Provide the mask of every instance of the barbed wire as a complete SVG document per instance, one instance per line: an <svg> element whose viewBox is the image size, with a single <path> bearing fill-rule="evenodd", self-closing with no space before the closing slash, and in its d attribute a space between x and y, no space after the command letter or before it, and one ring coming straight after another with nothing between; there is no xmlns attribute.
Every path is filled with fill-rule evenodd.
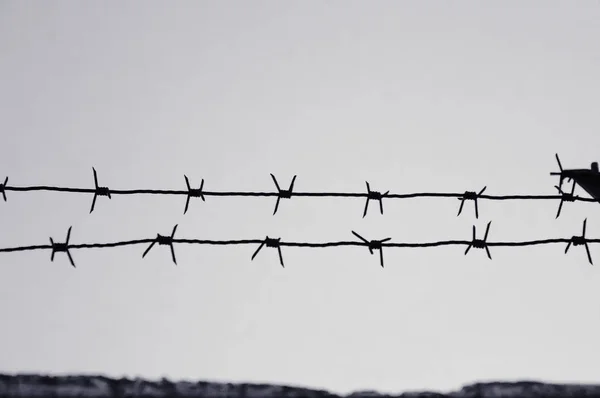
<svg viewBox="0 0 600 398"><path fill-rule="evenodd" d="M462 193L427 192L394 194L389 191L382 193L378 191L372 191L369 182L366 182L367 192L293 192L296 176L294 176L288 189L282 189L274 175L270 174L277 190L276 192L211 191L204 191L204 179L202 179L199 188L192 188L186 175L184 175L187 190L141 189L110 189L104 186L99 186L96 171L93 167L94 188L79 188L52 186L9 186L7 176L4 183L0 183L0 191L5 202L7 201L6 191L20 192L47 191L83 194L93 194L90 213L94 212L97 198L104 196L111 199L113 195L177 195L186 196L184 215L188 210L191 198L199 198L206 202L206 197L277 197L273 214L277 213L281 199L289 199L293 197L322 197L345 198L366 198L363 214L365 218L371 200L378 201L380 211L383 215L383 199L438 198L442 197L451 198L456 198L461 201L457 217L462 213L464 202L469 200L474 202L475 218L479 218L478 200L482 199L489 200L560 200L556 219L560 216L562 208L564 202L600 202L596 199L576 196L571 192L564 192L557 186L560 195L484 195L485 187L478 192L474 191L466 191Z"/></svg>
<svg viewBox="0 0 600 398"><path fill-rule="evenodd" d="M281 266L284 267L284 262L281 247L319 248L353 246L366 246L371 254L379 250L381 267L384 267L383 252L383 247L408 248L425 248L456 245L466 245L465 255L473 248L485 250L488 258L492 259L489 247L507 247L530 246L562 243L566 243L565 254L571 246L585 246L589 263L593 265L588 243L600 243L600 239L590 239L585 237L587 220L585 218L581 235L568 238L557 238L523 241L487 242L491 221L487 225L483 238L478 240L475 226L472 227L472 240L451 240L415 243L397 242L390 242L391 238L372 240L365 239L355 231L351 231L360 241L308 242L291 242L281 241L281 238L272 238L267 236L263 239L231 240L218 240L188 239L174 238L178 226L175 225L170 235L157 234L155 238L121 241L105 243L86 243L74 244L70 243L72 226L68 229L65 242L57 243L50 237L50 245L37 245L6 248L0 248L0 253L42 250L51 250L51 261L54 261L55 253L64 252L67 256L72 266L76 267L70 249L81 249L106 248L146 244L150 244L143 253L142 258L146 256L155 244L169 246L173 262L177 265L174 244L222 245L259 245L250 260L256 257L263 247L273 248L277 250Z"/></svg>

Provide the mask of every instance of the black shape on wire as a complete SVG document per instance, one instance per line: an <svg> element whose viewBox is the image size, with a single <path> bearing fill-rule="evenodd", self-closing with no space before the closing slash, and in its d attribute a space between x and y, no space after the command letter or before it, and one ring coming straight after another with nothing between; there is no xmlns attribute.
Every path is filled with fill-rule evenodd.
<svg viewBox="0 0 600 398"><path fill-rule="evenodd" d="M366 244L370 253L370 254L374 254L373 250L379 250L380 254L380 264L382 268L384 267L383 252L383 243L388 241L392 239L391 238L387 238L380 240L371 240L369 241L364 238L354 231L351 231L352 233Z"/></svg>
<svg viewBox="0 0 600 398"><path fill-rule="evenodd" d="M563 206L563 202L574 202L575 200L574 196L574 192L576 185L575 181L574 183L573 181L572 189L570 193L566 193L562 191L561 187L557 186L554 187L560 192L561 196L560 203L558 209L557 216L556 214L556 219L560 216L562 207Z"/></svg>
<svg viewBox="0 0 600 398"><path fill-rule="evenodd" d="M171 236L165 236L158 234L154 241L150 245L143 254L142 257L143 259L153 246L157 243L160 245L166 245L170 246L173 262L177 265L175 254L173 243L174 236L178 225L174 225Z"/></svg>
<svg viewBox="0 0 600 398"><path fill-rule="evenodd" d="M199 189L192 189L190 186L188 178L186 175L184 175L188 191L185 208L184 213L184 215L187 211L189 206L190 198L193 197L200 197L204 202L205 198L203 192L202 193L204 183L204 179L202 179L201 184Z"/></svg>
<svg viewBox="0 0 600 398"><path fill-rule="evenodd" d="M476 239L476 228L473 224L472 231L472 240L469 244L464 254L466 255L472 247L479 249L485 249L488 257L491 261L492 258L486 241L487 239L491 223L491 220L487 225L484 237L483 239Z"/></svg>
<svg viewBox="0 0 600 398"><path fill-rule="evenodd" d="M383 214L383 209L382 198L387 196L389 194L389 190L383 194L381 192L375 191L371 191L370 186L368 182L366 182L367 190L367 197L364 210L363 217L363 219L366 215L368 210L369 201L371 200L375 200L379 201L379 205L381 214Z"/></svg>
<svg viewBox="0 0 600 398"><path fill-rule="evenodd" d="M92 213L95 207L96 200L98 196L106 196L110 199L111 199L111 195L110 191L108 187L99 187L98 183L97 173L94 167L93 169L94 179L95 189L92 203L90 211L90 215Z"/></svg>
<svg viewBox="0 0 600 398"><path fill-rule="evenodd" d="M8 176L6 176L4 183L0 184L0 191L2 194L3 198L6 203L7 199L5 192L5 188L7 184L8 180Z"/></svg>
<svg viewBox="0 0 600 398"><path fill-rule="evenodd" d="M278 194L276 203L273 215L275 215L278 209L280 199L288 199L292 197L292 193L296 177L298 176L294 175L288 190L284 190L280 189L280 187L274 175L270 174L275 184L278 191Z"/></svg>
<svg viewBox="0 0 600 398"><path fill-rule="evenodd" d="M254 253L251 258L251 260L255 260L254 259L262 248L266 245L266 247L275 248L277 248L281 266L284 267L284 263L283 261L280 243L281 238L270 238L266 236L265 240L260 244L258 248Z"/></svg>
<svg viewBox="0 0 600 398"><path fill-rule="evenodd" d="M587 254L588 259L590 264L593 265L593 264L589 248L587 239L585 237L586 231L586 227L587 219L585 219L583 223L582 235L580 236L573 236L569 242L568 243L565 250L565 254L567 253L571 245L576 246L581 246L581 245L585 246L585 247Z"/></svg>
<svg viewBox="0 0 600 398"><path fill-rule="evenodd" d="M51 253L51 260L53 263L55 253L60 252L65 252L67 255L69 259L71 264L74 268L76 267L74 263L73 259L69 251L69 243L71 231L72 227L69 227L66 238L66 241L63 243L56 243L54 242L52 237L49 238L50 240L52 252Z"/></svg>
<svg viewBox="0 0 600 398"><path fill-rule="evenodd" d="M485 186L479 193L477 193L473 191L465 191L462 197L457 199L461 201L461 202L457 216L461 214L465 200L473 200L474 202L475 213L477 220L478 218L478 197L486 190Z"/></svg>
<svg viewBox="0 0 600 398"><path fill-rule="evenodd" d="M559 189L562 188L562 184L564 179L567 178L568 182L572 180L572 178L564 176L564 171L561 164L558 154L556 152L555 157L556 158L559 168L560 172L551 172L550 175L554 175L559 176L559 183L558 187Z"/></svg>

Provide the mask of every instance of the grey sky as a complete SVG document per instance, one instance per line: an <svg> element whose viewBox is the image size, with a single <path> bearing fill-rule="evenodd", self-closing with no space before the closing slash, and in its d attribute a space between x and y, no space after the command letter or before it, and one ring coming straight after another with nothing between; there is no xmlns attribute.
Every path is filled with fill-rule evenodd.
<svg viewBox="0 0 600 398"><path fill-rule="evenodd" d="M0 176L9 175L9 184L93 187L92 166L97 168L101 185L117 188L185 189L184 172L195 186L204 178L206 190L273 190L270 172L286 185L295 173L297 191L363 191L367 179L373 189L397 193L426 191L459 192L487 187L487 194L554 194L557 150L565 167L579 169L599 159L600 5L597 1L411 2L374 1L34 2L2 1L0 5L0 130L3 134ZM165 247L156 247L142 260L143 246L97 250L73 250L77 270L60 254L52 264L49 251L0 255L0 372L100 373L111 375L283 383L325 388L341 392L367 388L389 391L453 388L474 380L523 378L578 382L599 381L600 275L577 246L565 256L563 245L517 248L492 248L493 262L479 249L464 257L462 247L385 250L386 269L365 248L285 249L286 269L280 268L275 250L263 250L252 263L253 246L221 247L179 245L177 268ZM600 238L600 207L590 203L567 203L556 221L556 201L480 201L480 220L474 218L471 201L457 219L457 199L387 200L383 217L374 205L362 220L363 200L300 198L282 201L277 216L272 216L274 198L210 198L193 201L183 216L184 197L146 196L100 198L90 216L90 195L8 192L8 202L0 204L0 245L46 244L50 235L61 241L72 224L72 243L150 238L179 224L178 236L211 239L258 239L268 235L295 241L353 240L352 229L367 237L411 242L469 238L474 221L481 232L492 219L490 240L522 240L579 235L583 218L588 217L588 236ZM592 244L592 255L600 260L600 250Z"/></svg>

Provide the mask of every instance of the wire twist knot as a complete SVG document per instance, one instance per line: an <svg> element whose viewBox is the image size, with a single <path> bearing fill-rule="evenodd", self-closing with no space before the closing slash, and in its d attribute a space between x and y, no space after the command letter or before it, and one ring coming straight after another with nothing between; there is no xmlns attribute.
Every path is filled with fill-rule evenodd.
<svg viewBox="0 0 600 398"><path fill-rule="evenodd" d="M363 214L363 219L366 215L368 210L369 202L371 200L375 200L379 202L380 212L382 215L383 213L383 208L382 199L388 195L389 191L386 192L382 194L381 192L377 191L372 191L368 182L366 182L367 190L367 197Z"/></svg>
<svg viewBox="0 0 600 398"><path fill-rule="evenodd" d="M477 226L473 225L472 232L472 240L469 244L464 254L466 255L472 247L478 249L485 249L487 255L490 260L492 259L487 242L487 239L491 223L491 220L487 225L484 237L483 239L476 239L476 227Z"/></svg>
<svg viewBox="0 0 600 398"><path fill-rule="evenodd" d="M588 259L590 264L593 265L593 261L592 260L591 255L588 244L588 241L585 236L586 232L586 228L587 220L586 218L583 223L582 234L581 236L572 236L566 247L565 251L565 255L567 253L571 245L576 246L585 246L586 251Z"/></svg>
<svg viewBox="0 0 600 398"><path fill-rule="evenodd" d="M473 200L474 202L475 213L477 220L478 218L478 199L486 189L486 185L481 191L477 193L473 191L465 191L462 197L457 199L461 201L461 202L457 216L461 214L464 204L465 199L466 200Z"/></svg>
<svg viewBox="0 0 600 398"><path fill-rule="evenodd" d="M292 197L295 180L297 176L295 174L294 176L289 187L290 188L286 190L282 190L279 185L278 182L273 174L270 174L275 185L278 191L278 194L276 203L273 215L275 215L278 209L279 204L281 199L289 199Z"/></svg>
<svg viewBox="0 0 600 398"><path fill-rule="evenodd" d="M189 206L190 198L193 197L200 197L204 202L205 198L203 192L204 179L202 179L201 184L199 189L195 189L191 188L188 178L186 175L184 175L188 191L185 208L184 211L184 215L187 211Z"/></svg>
<svg viewBox="0 0 600 398"><path fill-rule="evenodd" d="M158 234L154 240L142 255L143 259L146 255L152 248L157 242L160 245L165 245L170 246L173 262L177 265L176 258L173 244L174 242L174 236L177 229L178 225L175 225L170 236L165 236Z"/></svg>
<svg viewBox="0 0 600 398"><path fill-rule="evenodd" d="M284 264L282 256L281 247L281 241L280 243L281 238L271 238L267 236L266 236L264 240L259 246L257 250L254 253L251 258L251 260L255 260L254 259L263 247L265 246L269 248L276 248L278 252L280 263L281 266L284 267Z"/></svg>
<svg viewBox="0 0 600 398"><path fill-rule="evenodd" d="M351 231L354 235L364 242L368 249L370 253L370 254L374 254L374 250L379 250L380 254L380 264L382 268L384 267L383 254L383 243L388 241L392 239L391 238L387 238L379 240L368 240L363 237L354 231Z"/></svg>
<svg viewBox="0 0 600 398"><path fill-rule="evenodd" d="M555 187L561 195L560 201L556 218L560 216L562 208L564 202L574 202L575 200L574 192L576 185L575 181L573 183L572 188L570 193L567 193L562 190L560 186L555 186Z"/></svg>
<svg viewBox="0 0 600 398"><path fill-rule="evenodd" d="M98 182L97 173L94 167L93 169L94 180L95 188L94 195L90 211L90 213L92 213L95 207L96 200L98 196L105 196L111 199L111 193L109 188L107 187L102 187L98 185Z"/></svg>
<svg viewBox="0 0 600 398"><path fill-rule="evenodd" d="M75 268L76 267L74 263L73 259L69 251L69 243L71 231L72 227L69 227L67 234L66 239L64 243L54 242L52 237L49 238L50 240L52 252L51 253L51 260L53 263L55 254L59 252L63 252L66 253L72 266Z"/></svg>
<svg viewBox="0 0 600 398"><path fill-rule="evenodd" d="M5 190L8 180L8 176L7 176L4 181L4 183L0 183L0 191L2 194L3 198L6 203L7 199L6 195Z"/></svg>

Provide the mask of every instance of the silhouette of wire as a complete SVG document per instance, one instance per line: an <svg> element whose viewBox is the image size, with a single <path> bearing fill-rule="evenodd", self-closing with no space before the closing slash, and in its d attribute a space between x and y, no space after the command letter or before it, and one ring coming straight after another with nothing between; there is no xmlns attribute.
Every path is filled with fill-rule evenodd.
<svg viewBox="0 0 600 398"><path fill-rule="evenodd" d="M51 186L6 186L4 190L17 192L46 191L89 194L94 194L97 190L93 188L78 188ZM188 195L189 191L181 190L139 189L110 189L111 195L139 195L143 194L156 195ZM228 191L202 191L203 195L208 197L212 196L217 197L277 197L281 194L277 192ZM293 192L290 196L297 197L328 197L369 198L369 192ZM423 192L421 193L412 193L396 194L390 193L384 196L387 199L400 199L429 197L434 198L438 197L457 198L461 199L465 193L435 192ZM477 198L492 200L554 200L561 199L563 195L482 195ZM575 196L575 201L594 202L599 202L595 199Z"/></svg>
<svg viewBox="0 0 600 398"><path fill-rule="evenodd" d="M593 263L591 257L587 243L600 243L600 239L590 239L585 237L585 231L586 221L584 221L582 236L574 236L570 238L555 238L521 241L504 241L490 242L486 241L489 230L490 222L483 239L475 239L475 229L473 229L473 240L448 240L428 242L390 242L391 238L387 238L380 240L367 240L352 230L352 233L360 239L356 241L306 242L281 241L281 238L230 240L187 239L174 237L177 225L169 237L158 234L155 238L99 243L69 243L71 227L67 235L66 243L56 243L50 238L51 244L0 248L0 253L17 252L40 250L52 250L52 261L56 252L65 252L68 256L72 266L76 267L69 250L81 249L107 248L151 244L142 255L143 258L155 244L170 246L174 264L176 265L174 244L213 245L217 246L234 245L260 245L252 256L253 260L263 247L277 248L281 265L284 266L281 247L320 248L355 246L367 247L372 255L376 250L380 250L380 263L383 268L383 248L427 248L445 246L456 246L460 245L467 246L466 255L471 247L486 250L489 258L491 259L488 247L508 247L531 246L562 243L567 245L565 254L571 245L576 246L585 246L588 256L589 262Z"/></svg>
<svg viewBox="0 0 600 398"><path fill-rule="evenodd" d="M93 167L94 188L79 188L52 186L7 186L8 178L0 186L0 190L6 202L6 192L10 191L19 192L44 191L84 194L93 194L90 213L94 211L98 197L104 196L110 199L115 195L175 195L186 196L184 215L188 210L191 198L200 198L205 202L207 197L277 197L273 214L277 213L281 199L289 199L293 197L320 197L343 198L366 198L363 217L366 216L370 199L378 201L380 211L383 215L383 199L438 198L455 198L461 201L457 216L461 214L465 201L470 200L474 202L475 217L479 218L478 200L560 200L558 217L564 201L599 202L595 199L576 196L559 191L560 195L484 195L485 187L478 192L472 191L466 191L462 193L436 192L406 193L396 193L372 191L368 182L366 182L367 190L363 192L294 192L295 175L288 189L281 189L275 176L270 174L278 192L210 191L204 191L204 180L203 178L199 188L191 188L188 177L184 175L187 190L141 189L111 189L99 186L96 171Z"/></svg>
<svg viewBox="0 0 600 398"><path fill-rule="evenodd" d="M261 244L265 239L226 240L187 239L173 239L173 243L208 245L222 246L231 245L244 245ZM446 240L442 241L411 243L403 242L387 242L382 244L382 246L389 247L423 248L440 246L463 245L467 245L473 243L469 240ZM153 243L155 238L115 242L97 243L70 244L68 248L77 249L109 248ZM355 241L310 242L287 242L281 241L279 246L315 248L322 248L346 246L367 246L366 244ZM550 238L545 239L511 242L487 242L487 246L529 246L559 243L567 243L572 240L569 238ZM47 244L43 245L37 245L23 246L0 248L0 253L42 250L52 249L52 245ZM598 239L587 239L587 243L600 243L600 238Z"/></svg>

